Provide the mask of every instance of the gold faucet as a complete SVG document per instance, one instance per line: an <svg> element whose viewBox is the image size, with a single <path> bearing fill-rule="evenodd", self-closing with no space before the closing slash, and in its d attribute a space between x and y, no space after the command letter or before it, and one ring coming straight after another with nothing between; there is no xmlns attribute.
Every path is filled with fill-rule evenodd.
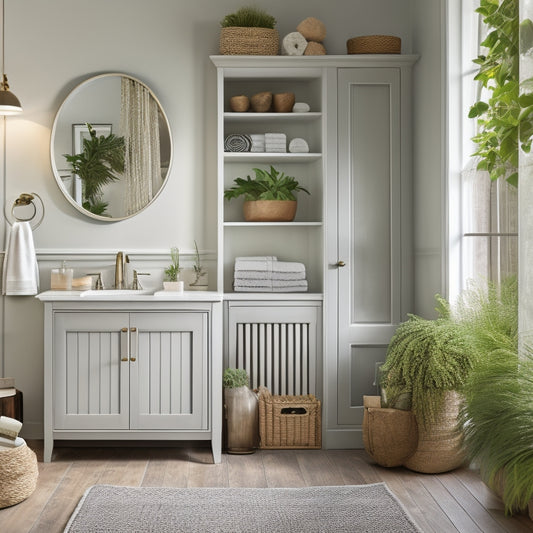
<svg viewBox="0 0 533 533"><path fill-rule="evenodd" d="M124 289L124 267L123 252L118 252L116 256L115 275L115 289Z"/></svg>

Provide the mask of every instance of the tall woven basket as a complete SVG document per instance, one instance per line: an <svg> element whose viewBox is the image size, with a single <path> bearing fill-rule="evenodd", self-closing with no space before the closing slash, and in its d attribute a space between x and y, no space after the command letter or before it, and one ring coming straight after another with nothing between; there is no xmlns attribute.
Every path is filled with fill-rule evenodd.
<svg viewBox="0 0 533 533"><path fill-rule="evenodd" d="M19 446L12 448L0 448L0 509L17 504L27 498L32 494L36 487L38 476L38 470L36 454L24 443Z"/></svg>
<svg viewBox="0 0 533 533"><path fill-rule="evenodd" d="M418 446L414 454L409 457L404 463L405 467L418 472L435 474L452 470L462 465L465 460L465 452L462 446L462 434L457 425L457 418L461 402L461 396L453 391L448 391L445 395L442 410L438 417L439 422L425 426L418 424Z"/></svg>
<svg viewBox="0 0 533 533"><path fill-rule="evenodd" d="M278 55L279 47L279 34L276 29L253 27L227 27L221 28L219 49L221 55Z"/></svg>

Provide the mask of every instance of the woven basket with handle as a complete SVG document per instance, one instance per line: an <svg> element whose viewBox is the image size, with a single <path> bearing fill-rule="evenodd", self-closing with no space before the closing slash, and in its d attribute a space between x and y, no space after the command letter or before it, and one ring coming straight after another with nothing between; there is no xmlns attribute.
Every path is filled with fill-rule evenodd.
<svg viewBox="0 0 533 533"><path fill-rule="evenodd" d="M279 34L276 29L253 27L227 27L221 28L219 49L221 55L277 55L279 50Z"/></svg>

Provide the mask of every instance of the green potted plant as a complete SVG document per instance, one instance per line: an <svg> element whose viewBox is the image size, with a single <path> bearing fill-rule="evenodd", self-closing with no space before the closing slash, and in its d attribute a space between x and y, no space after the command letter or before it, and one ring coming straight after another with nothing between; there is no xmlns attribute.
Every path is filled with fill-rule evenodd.
<svg viewBox="0 0 533 533"><path fill-rule="evenodd" d="M90 137L83 140L83 152L74 155L64 154L65 159L71 166L73 173L79 176L82 181L83 196L82 207L94 214L105 216L108 203L102 200L102 190L105 185L120 179L119 174L124 171L125 149L124 137L120 137L113 134L98 136L90 123L86 123Z"/></svg>
<svg viewBox="0 0 533 533"><path fill-rule="evenodd" d="M223 55L277 55L279 48L279 36L278 32L274 27L276 23L276 19L261 9L249 6L245 6L233 13L226 15L220 23L221 27L220 38L220 53Z"/></svg>
<svg viewBox="0 0 533 533"><path fill-rule="evenodd" d="M271 221L292 221L296 213L297 203L295 193L300 191L310 194L308 190L302 187L296 179L281 172L270 166L270 171L253 167L255 178L249 176L245 179L238 177L234 179L235 185L224 192L224 197L228 200L244 196L243 212L245 220L262 222Z"/></svg>
<svg viewBox="0 0 533 533"><path fill-rule="evenodd" d="M249 387L249 377L245 369L226 368L223 374L224 404L226 431L226 447L229 454L252 454L258 446L259 427L258 422L258 397Z"/></svg>
<svg viewBox="0 0 533 533"><path fill-rule="evenodd" d="M208 273L206 268L201 264L201 259L196 241L194 241L195 249L195 255L193 268L195 279L188 285L191 290L208 290Z"/></svg>
<svg viewBox="0 0 533 533"><path fill-rule="evenodd" d="M460 466L464 461L464 455L461 444L462 436L457 427L457 420L461 399L460 392L473 365L475 354L470 348L466 335L457 323L451 318L448 304L443 299L438 298L440 315L436 320L427 320L411 314L407 321L399 325L389 344L386 361L381 369L382 373L381 383L386 395L387 406L394 408L399 400L407 394L410 399L410 408L415 415L418 427L418 447L414 453L403 465L415 471L430 473L444 472Z"/></svg>
<svg viewBox="0 0 533 533"><path fill-rule="evenodd" d="M179 277L181 270L180 261L180 257L179 248L175 247L171 247L171 257L172 263L164 270L165 278L163 284L165 290L179 291L183 290L183 281L179 281Z"/></svg>

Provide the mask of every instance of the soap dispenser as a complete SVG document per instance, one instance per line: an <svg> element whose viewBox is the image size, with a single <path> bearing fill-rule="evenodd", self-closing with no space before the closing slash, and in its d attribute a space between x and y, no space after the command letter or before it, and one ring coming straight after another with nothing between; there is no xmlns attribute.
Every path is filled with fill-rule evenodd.
<svg viewBox="0 0 533 533"><path fill-rule="evenodd" d="M72 288L73 268L67 268L66 261L63 261L61 268L51 270L51 290L71 290Z"/></svg>

